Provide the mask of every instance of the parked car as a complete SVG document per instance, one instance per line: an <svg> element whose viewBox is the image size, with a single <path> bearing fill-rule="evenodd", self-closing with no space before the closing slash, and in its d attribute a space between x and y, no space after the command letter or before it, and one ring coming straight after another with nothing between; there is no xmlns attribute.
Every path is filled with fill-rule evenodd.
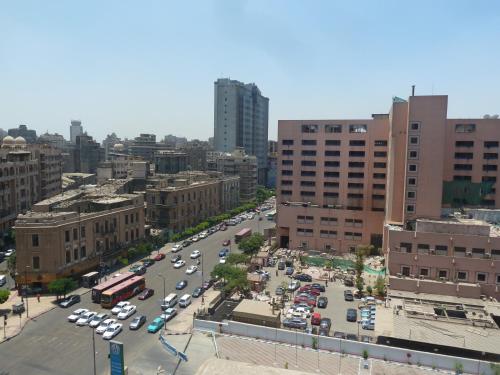
<svg viewBox="0 0 500 375"><path fill-rule="evenodd" d="M346 338L347 340L358 341L358 336L354 334L346 334Z"/></svg>
<svg viewBox="0 0 500 375"><path fill-rule="evenodd" d="M111 309L111 313L115 315L119 313L124 307L130 305L131 303L127 301L123 301L119 302Z"/></svg>
<svg viewBox="0 0 500 375"><path fill-rule="evenodd" d="M135 265L131 267L130 266L129 271L132 272L137 275L142 275L146 273L147 269L144 265Z"/></svg>
<svg viewBox="0 0 500 375"><path fill-rule="evenodd" d="M226 262L226 257L223 257L219 259L219 263L221 264L225 264Z"/></svg>
<svg viewBox="0 0 500 375"><path fill-rule="evenodd" d="M285 291L284 292L284 288L280 286L281 287L277 287L275 291L275 294L278 295L283 295Z"/></svg>
<svg viewBox="0 0 500 375"><path fill-rule="evenodd" d="M165 322L163 318L161 317L157 317L148 325L147 330L150 333L155 333L162 328Z"/></svg>
<svg viewBox="0 0 500 375"><path fill-rule="evenodd" d="M310 275L301 273L302 274L297 274L293 276L294 279L299 280L305 282L310 282L312 281L312 277Z"/></svg>
<svg viewBox="0 0 500 375"><path fill-rule="evenodd" d="M315 312L314 311L314 307L307 305L307 303L297 303L292 305L291 308L295 309L302 308L309 311L311 313Z"/></svg>
<svg viewBox="0 0 500 375"><path fill-rule="evenodd" d="M344 332L336 331L335 330L333 337L341 339L346 339L346 336Z"/></svg>
<svg viewBox="0 0 500 375"><path fill-rule="evenodd" d="M179 252L181 249L182 251L183 245L181 244L176 244L172 247L171 251L174 253Z"/></svg>
<svg viewBox="0 0 500 375"><path fill-rule="evenodd" d="M92 311L89 311L79 316L79 317L76 322L76 325L81 326L88 325L88 324L91 320L97 313Z"/></svg>
<svg viewBox="0 0 500 375"><path fill-rule="evenodd" d="M129 329L132 330L136 330L140 328L146 321L147 319L145 315L139 315L135 317L134 317L129 326Z"/></svg>
<svg viewBox="0 0 500 375"><path fill-rule="evenodd" d="M182 267L185 266L186 262L183 260L177 260L179 261L175 262L173 267L177 269Z"/></svg>
<svg viewBox="0 0 500 375"><path fill-rule="evenodd" d="M296 280L294 280L289 283L288 288L289 291L293 291L297 290L300 286L300 281Z"/></svg>
<svg viewBox="0 0 500 375"><path fill-rule="evenodd" d="M106 313L100 313L95 315L94 315L92 319L88 322L88 325L93 328L94 328L98 327L101 323L102 322L108 318L108 314Z"/></svg>
<svg viewBox="0 0 500 375"><path fill-rule="evenodd" d="M175 263L182 259L182 255L180 254L176 254L172 256L170 260L172 262L170 263Z"/></svg>
<svg viewBox="0 0 500 375"><path fill-rule="evenodd" d="M117 317L119 320L123 320L127 319L136 312L137 309L135 305L127 305L129 306L125 306L117 315Z"/></svg>
<svg viewBox="0 0 500 375"><path fill-rule="evenodd" d="M11 255L15 254L16 250L14 249L9 249L4 253L4 257L6 257L6 258L11 256Z"/></svg>
<svg viewBox="0 0 500 375"><path fill-rule="evenodd" d="M211 280L205 280L202 284L202 288L205 290L209 289L214 283L216 281L213 279L209 279Z"/></svg>
<svg viewBox="0 0 500 375"><path fill-rule="evenodd" d="M122 328L122 324L120 323L116 323L111 325L110 325L103 334L103 339L108 340L109 340L113 338L121 332Z"/></svg>
<svg viewBox="0 0 500 375"><path fill-rule="evenodd" d="M317 312L316 312L312 314L311 319L311 325L318 325L319 327L321 320L321 314Z"/></svg>
<svg viewBox="0 0 500 375"><path fill-rule="evenodd" d="M346 316L347 321L352 322L356 322L357 320L357 310L352 308L348 308L350 309L347 309Z"/></svg>
<svg viewBox="0 0 500 375"><path fill-rule="evenodd" d="M320 296L318 299L317 303L317 307L320 308L326 308L328 304L328 298L324 296Z"/></svg>
<svg viewBox="0 0 500 375"><path fill-rule="evenodd" d="M345 290L344 293L344 300L347 301L354 301L354 297L352 291L348 290Z"/></svg>
<svg viewBox="0 0 500 375"><path fill-rule="evenodd" d="M228 255L229 251L228 249L224 248L225 249L221 249L219 252L219 257L226 257Z"/></svg>
<svg viewBox="0 0 500 375"><path fill-rule="evenodd" d="M164 321L165 322L167 322L177 315L177 309L172 307L165 310L161 317Z"/></svg>
<svg viewBox="0 0 500 375"><path fill-rule="evenodd" d="M186 280L182 280L180 281L176 284L176 288L177 290L181 290L185 288L188 284L188 281Z"/></svg>
<svg viewBox="0 0 500 375"><path fill-rule="evenodd" d="M196 298L200 297L204 292L204 288L200 287L196 287L198 288L195 288L192 294L193 297Z"/></svg>
<svg viewBox="0 0 500 375"><path fill-rule="evenodd" d="M307 320L303 318L292 318L290 319L285 319L283 322L283 326L288 328L305 329L307 328Z"/></svg>
<svg viewBox="0 0 500 375"><path fill-rule="evenodd" d="M200 238L196 235L192 237L191 240L193 242L195 242L199 241Z"/></svg>
<svg viewBox="0 0 500 375"><path fill-rule="evenodd" d="M198 270L198 267L195 265L191 265L186 269L185 273L189 275L190 275L194 273Z"/></svg>
<svg viewBox="0 0 500 375"><path fill-rule="evenodd" d="M73 323L77 321L80 317L82 315L88 312L89 312L89 310L84 308L80 308L76 310L67 318L68 321Z"/></svg>
<svg viewBox="0 0 500 375"><path fill-rule="evenodd" d="M151 258L146 258L148 259L143 259L142 262L144 266L148 267L152 266L155 262L155 260Z"/></svg>
<svg viewBox="0 0 500 375"><path fill-rule="evenodd" d="M231 240L227 239L222 242L222 246L229 246L231 244Z"/></svg>
<svg viewBox="0 0 500 375"><path fill-rule="evenodd" d="M278 270L284 270L285 268L285 262L281 261L279 262L278 263Z"/></svg>
<svg viewBox="0 0 500 375"><path fill-rule="evenodd" d="M95 331L98 334L103 334L109 326L113 325L113 324L117 323L117 320L115 319L107 319L105 320L99 324Z"/></svg>
<svg viewBox="0 0 500 375"><path fill-rule="evenodd" d="M65 308L69 307L81 301L81 299L80 295L71 295L59 302L59 306Z"/></svg>
<svg viewBox="0 0 500 375"><path fill-rule="evenodd" d="M354 280L350 278L346 278L345 280L344 278L344 285L348 287L354 287Z"/></svg>
<svg viewBox="0 0 500 375"><path fill-rule="evenodd" d="M154 289L150 288L146 288L139 294L138 299L140 300L144 300L154 295Z"/></svg>
<svg viewBox="0 0 500 375"><path fill-rule="evenodd" d="M188 247L191 243L191 241L186 240L182 243L182 247Z"/></svg>
<svg viewBox="0 0 500 375"><path fill-rule="evenodd" d="M294 268L292 267L287 267L285 273L287 275L292 275L294 271Z"/></svg>
<svg viewBox="0 0 500 375"><path fill-rule="evenodd" d="M164 259L165 258L165 254L161 253L158 253L154 258L155 261L160 261Z"/></svg>
<svg viewBox="0 0 500 375"><path fill-rule="evenodd" d="M195 250L190 254L190 258L193 259L195 259L201 256L201 252L199 250Z"/></svg>
<svg viewBox="0 0 500 375"><path fill-rule="evenodd" d="M367 335L362 335L361 334L360 339L361 342L370 343L372 342L372 337Z"/></svg>
<svg viewBox="0 0 500 375"><path fill-rule="evenodd" d="M322 318L320 322L319 331L319 335L324 336L329 336L329 334L331 327L331 319L329 318Z"/></svg>
<svg viewBox="0 0 500 375"><path fill-rule="evenodd" d="M323 285L318 283L315 283L311 284L311 287L315 289L317 289L321 292L325 292L325 285Z"/></svg>

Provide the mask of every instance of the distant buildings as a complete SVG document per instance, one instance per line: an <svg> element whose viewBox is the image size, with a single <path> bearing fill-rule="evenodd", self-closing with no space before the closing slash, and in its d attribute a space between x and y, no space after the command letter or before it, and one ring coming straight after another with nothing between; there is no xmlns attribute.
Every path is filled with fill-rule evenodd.
<svg viewBox="0 0 500 375"><path fill-rule="evenodd" d="M193 140L188 142L179 150L187 154L188 158L188 169L192 170L203 171L207 170L207 165L208 151L212 150L212 148L208 142L196 140Z"/></svg>
<svg viewBox="0 0 500 375"><path fill-rule="evenodd" d="M83 128L81 124L81 121L77 120L73 120L71 121L70 130L70 139L71 143L76 144L77 142L77 137L83 134Z"/></svg>
<svg viewBox="0 0 500 375"><path fill-rule="evenodd" d="M13 128L8 130L8 135L14 138L21 137L25 139L27 143L31 144L36 142L37 140L37 135L35 130L29 130L26 125L19 125L19 127L17 128Z"/></svg>
<svg viewBox="0 0 500 375"><path fill-rule="evenodd" d="M101 148L99 143L95 141L92 137L84 133L76 137L76 145L74 153L75 163L75 168L74 172L86 173L90 173L94 174L97 173L97 169L99 162L104 160L104 150Z"/></svg>
<svg viewBox="0 0 500 375"><path fill-rule="evenodd" d="M160 151L157 151L154 156L155 172L162 174L173 174L178 173L187 169L188 163L188 156L186 153L175 150L164 150Z"/></svg>
<svg viewBox="0 0 500 375"><path fill-rule="evenodd" d="M226 152L231 152L238 147L243 147L248 154L257 156L258 180L259 184L265 185L267 164L268 116L269 99L263 96L255 84L245 84L236 80L224 79L219 79L215 82L214 93L214 146L217 151Z"/></svg>
<svg viewBox="0 0 500 375"><path fill-rule="evenodd" d="M172 135L168 134L170 135L165 136L163 142L166 146L173 148L181 148L188 142L186 137L179 137Z"/></svg>
<svg viewBox="0 0 500 375"><path fill-rule="evenodd" d="M277 142L269 139L268 144L268 148L267 171L267 176L266 187L271 188L275 188L276 186L277 160Z"/></svg>
<svg viewBox="0 0 500 375"><path fill-rule="evenodd" d="M155 159L155 155L158 151L167 150L172 150L168 145L156 142L156 135L152 134L140 134L140 136L135 138L129 146L128 149L128 153L133 156L140 157L149 162L154 163Z"/></svg>

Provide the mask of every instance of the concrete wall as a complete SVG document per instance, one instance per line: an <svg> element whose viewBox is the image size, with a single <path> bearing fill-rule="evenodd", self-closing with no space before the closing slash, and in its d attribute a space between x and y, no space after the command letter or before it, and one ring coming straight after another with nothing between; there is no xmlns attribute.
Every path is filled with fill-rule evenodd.
<svg viewBox="0 0 500 375"><path fill-rule="evenodd" d="M454 370L456 364L461 362L465 373L493 374L491 367L489 362L480 361L469 359L409 350L374 344L345 340L329 337L317 336L295 331L265 327L230 321L222 323L195 319L194 324L194 329L203 330L226 334L251 337L258 339L273 341L283 343L308 347L312 347L313 336L318 339L318 346L320 350L326 350L359 356L363 356L363 351L367 350L370 358L383 359L394 362L418 364L430 367L434 366L439 369ZM407 357L410 352L411 358Z"/></svg>

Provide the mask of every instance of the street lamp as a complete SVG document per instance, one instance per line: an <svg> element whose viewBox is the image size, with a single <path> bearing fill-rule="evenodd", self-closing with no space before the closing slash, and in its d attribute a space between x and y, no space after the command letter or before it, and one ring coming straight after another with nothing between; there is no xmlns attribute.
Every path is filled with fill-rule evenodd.
<svg viewBox="0 0 500 375"><path fill-rule="evenodd" d="M95 335L93 327L91 330L92 332L92 341L93 359L93 374L96 375L96 358L95 341Z"/></svg>
<svg viewBox="0 0 500 375"><path fill-rule="evenodd" d="M164 276L160 274L158 274L158 278L159 277L163 279L163 301L165 301L166 293L166 280ZM167 323L165 319L164 328L165 330L166 328L166 323Z"/></svg>
<svg viewBox="0 0 500 375"><path fill-rule="evenodd" d="M28 289L27 274L28 268L32 268L28 265L26 265L25 270L25 290L26 296L25 294L26 300L26 317L29 318L28 298Z"/></svg>

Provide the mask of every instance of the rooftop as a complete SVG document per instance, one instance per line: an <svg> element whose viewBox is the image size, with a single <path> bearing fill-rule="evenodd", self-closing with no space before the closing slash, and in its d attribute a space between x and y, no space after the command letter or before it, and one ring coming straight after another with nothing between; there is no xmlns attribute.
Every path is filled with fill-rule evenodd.
<svg viewBox="0 0 500 375"><path fill-rule="evenodd" d="M273 314L272 308L268 302L256 301L255 300L243 299L239 304L233 311L233 316L249 316L253 317L257 315L261 317L276 318L279 314L280 310L274 310L277 311Z"/></svg>

